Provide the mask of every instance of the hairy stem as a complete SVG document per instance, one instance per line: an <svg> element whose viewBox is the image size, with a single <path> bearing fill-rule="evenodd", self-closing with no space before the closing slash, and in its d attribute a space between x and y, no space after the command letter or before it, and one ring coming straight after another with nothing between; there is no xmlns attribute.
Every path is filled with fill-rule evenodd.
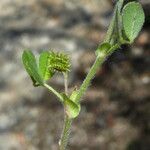
<svg viewBox="0 0 150 150"><path fill-rule="evenodd" d="M71 120L67 115L65 111L65 107L64 109L64 124L63 129L59 143L59 149L62 150L66 150L66 149L68 142L71 129L72 122L72 118ZM64 73L64 80L65 94L68 95L68 74L66 73Z"/></svg>
<svg viewBox="0 0 150 150"><path fill-rule="evenodd" d="M68 142L69 137L71 129L72 121L72 119L68 118L68 117L65 113L64 125L62 133L61 138L59 142L59 150L66 150L66 149Z"/></svg>
<svg viewBox="0 0 150 150"><path fill-rule="evenodd" d="M97 71L100 67L104 61L105 60L105 56L101 56L103 57L97 57L94 63L86 77L82 84L80 88L77 96L75 101L78 102L79 102L82 96L83 96L90 84L92 79L93 79Z"/></svg>

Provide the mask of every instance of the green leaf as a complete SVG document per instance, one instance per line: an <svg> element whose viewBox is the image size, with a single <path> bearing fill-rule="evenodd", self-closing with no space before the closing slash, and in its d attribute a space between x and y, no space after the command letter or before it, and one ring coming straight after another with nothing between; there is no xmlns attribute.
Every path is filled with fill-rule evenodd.
<svg viewBox="0 0 150 150"><path fill-rule="evenodd" d="M62 94L64 101L64 105L66 109L66 112L69 118L73 118L72 119L77 117L79 115L81 107L80 108L80 104L78 104L72 101L66 94Z"/></svg>
<svg viewBox="0 0 150 150"><path fill-rule="evenodd" d="M70 96L70 99L74 102L75 102L78 92L79 91L75 89L75 91L74 89Z"/></svg>
<svg viewBox="0 0 150 150"><path fill-rule="evenodd" d="M53 72L49 69L50 59L49 57L50 53L48 52L43 52L40 54L39 61L39 70L42 76L43 80L47 80L51 78L54 74L54 72Z"/></svg>
<svg viewBox="0 0 150 150"><path fill-rule="evenodd" d="M33 82L33 85L36 86L43 85L43 81L41 76L40 75L39 70L38 72L38 68L35 57L31 51L29 50L25 50L22 55L22 61L27 72L31 78Z"/></svg>
<svg viewBox="0 0 150 150"><path fill-rule="evenodd" d="M127 37L131 44L134 40L138 35L141 30L144 23L145 17L143 9L140 3L136 2L131 2L126 5L125 6L123 9L122 20L123 18L123 25L124 31Z"/></svg>

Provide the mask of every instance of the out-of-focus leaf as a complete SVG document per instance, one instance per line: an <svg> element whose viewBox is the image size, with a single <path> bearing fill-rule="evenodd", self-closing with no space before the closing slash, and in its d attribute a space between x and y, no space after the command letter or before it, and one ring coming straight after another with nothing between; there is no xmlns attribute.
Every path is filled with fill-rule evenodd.
<svg viewBox="0 0 150 150"><path fill-rule="evenodd" d="M125 33L127 37L131 44L134 40L138 35L141 30L142 27L144 23L145 17L143 9L140 3L136 2L131 2L126 5L125 6L123 9L122 18L123 24L123 28Z"/></svg>

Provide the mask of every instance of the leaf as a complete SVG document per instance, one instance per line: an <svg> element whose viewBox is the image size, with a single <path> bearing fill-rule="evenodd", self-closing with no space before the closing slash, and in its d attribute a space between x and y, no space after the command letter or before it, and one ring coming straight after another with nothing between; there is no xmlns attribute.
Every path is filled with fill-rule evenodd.
<svg viewBox="0 0 150 150"><path fill-rule="evenodd" d="M102 56L106 54L107 52L107 50L108 52L111 47L111 45L109 43L105 42L106 43L102 43L98 48L96 51L96 55L98 56Z"/></svg>
<svg viewBox="0 0 150 150"><path fill-rule="evenodd" d="M43 52L40 54L39 61L39 70L42 76L43 80L47 80L51 78L54 74L54 72L52 72L49 68L50 59L49 56L50 55L49 52Z"/></svg>
<svg viewBox="0 0 150 150"><path fill-rule="evenodd" d="M33 86L38 87L36 86L40 86L40 85L31 75L30 77L33 83Z"/></svg>
<svg viewBox="0 0 150 150"><path fill-rule="evenodd" d="M34 86L43 85L43 81L42 78L39 73L35 57L31 51L29 50L25 50L22 55L22 60L25 68L27 72L31 78L33 82L33 84Z"/></svg>
<svg viewBox="0 0 150 150"><path fill-rule="evenodd" d="M69 118L73 118L71 119L75 118L79 115L80 109L81 109L80 104L78 104L72 101L66 94L62 94L64 100L64 104L66 109L66 112Z"/></svg>
<svg viewBox="0 0 150 150"><path fill-rule="evenodd" d="M128 39L129 39L129 40L131 44L138 35L141 30L144 23L145 17L143 9L140 3L136 2L131 2L126 5L125 6L123 9L122 20L123 18L123 25L124 31Z"/></svg>
<svg viewBox="0 0 150 150"><path fill-rule="evenodd" d="M118 0L118 1L116 5L117 9L116 7L116 18L115 22L116 20L115 27L117 29L114 30L114 34L117 34L115 41L117 41L114 43L113 44L113 45L116 44L116 42L119 43L120 44L122 37L122 20L121 11L123 6L124 0Z"/></svg>
<svg viewBox="0 0 150 150"><path fill-rule="evenodd" d="M74 89L70 96L70 99L74 102L75 102L78 92L79 91L75 89L75 91Z"/></svg>

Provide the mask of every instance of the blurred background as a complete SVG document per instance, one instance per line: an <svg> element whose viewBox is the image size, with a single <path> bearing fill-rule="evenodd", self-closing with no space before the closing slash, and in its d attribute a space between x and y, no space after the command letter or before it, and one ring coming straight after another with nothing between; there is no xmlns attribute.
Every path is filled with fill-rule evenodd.
<svg viewBox="0 0 150 150"><path fill-rule="evenodd" d="M95 58L94 51L99 43L103 40L113 12L114 1L110 0L17 0L0 0L0 150L58 150L57 143L62 129L63 117L63 109L56 97L45 89L39 87L34 88L30 79L24 69L21 60L21 56L24 49L31 49L37 55L44 50L50 50L65 51L70 55L72 62L72 68L69 79L69 90L71 91L75 86L79 87L82 81L86 75ZM74 120L69 146L70 150L150 150L150 68L150 0L141 0L146 16L146 21L143 29L139 36L131 47L127 46L123 46L120 50L116 51L104 64L102 69L98 71L92 85L88 90L82 101L82 110L78 118ZM63 91L63 78L59 75L50 80L50 84L61 91Z"/></svg>

